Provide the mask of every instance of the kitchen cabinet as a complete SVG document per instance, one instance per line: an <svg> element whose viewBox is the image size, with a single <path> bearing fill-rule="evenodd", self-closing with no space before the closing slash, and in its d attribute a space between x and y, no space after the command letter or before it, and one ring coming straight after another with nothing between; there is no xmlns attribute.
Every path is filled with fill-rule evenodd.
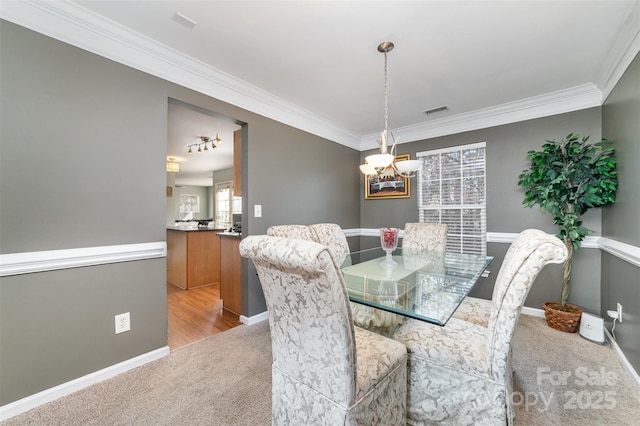
<svg viewBox="0 0 640 426"><path fill-rule="evenodd" d="M221 265L220 292L220 297L223 301L223 310L238 316L242 314L242 282L241 259L239 251L240 238L237 233L231 234L222 233L220 236L220 261Z"/></svg>
<svg viewBox="0 0 640 426"><path fill-rule="evenodd" d="M238 130L234 132L234 142L233 165L233 196L242 196L242 130Z"/></svg>
<svg viewBox="0 0 640 426"><path fill-rule="evenodd" d="M186 290L197 287L219 283L221 278L220 273L220 238L217 230L201 229L190 229L186 230L175 228L177 229L167 229L167 281L171 284Z"/></svg>

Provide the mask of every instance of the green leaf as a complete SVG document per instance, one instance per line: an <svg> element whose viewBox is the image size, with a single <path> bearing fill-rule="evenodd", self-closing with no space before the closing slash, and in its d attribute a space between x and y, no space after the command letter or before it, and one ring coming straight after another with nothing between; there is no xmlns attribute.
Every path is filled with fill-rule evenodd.
<svg viewBox="0 0 640 426"><path fill-rule="evenodd" d="M582 226L581 216L590 209L615 203L615 196L618 185L616 166L615 149L613 143L605 139L593 144L588 143L590 136L582 136L577 133L570 133L562 141L546 140L540 151L530 150L526 156L530 163L530 168L522 171L518 178L518 185L525 190L523 206L532 207L537 204L541 210L552 214L554 223L558 228L558 236L563 239L568 238L568 243L575 250L579 249L583 238L592 231Z"/></svg>

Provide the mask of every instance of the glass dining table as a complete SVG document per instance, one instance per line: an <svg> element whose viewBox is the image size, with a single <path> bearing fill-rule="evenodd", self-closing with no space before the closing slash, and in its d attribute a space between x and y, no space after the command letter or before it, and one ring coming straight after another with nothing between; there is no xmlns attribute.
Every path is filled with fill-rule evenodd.
<svg viewBox="0 0 640 426"><path fill-rule="evenodd" d="M351 253L342 264L341 269L351 302L353 302L434 324L444 326L466 296L492 261L494 257L486 256L454 253L450 252L440 253L425 251L404 251L399 247L392 253L393 265L385 263L385 253L380 247Z"/></svg>

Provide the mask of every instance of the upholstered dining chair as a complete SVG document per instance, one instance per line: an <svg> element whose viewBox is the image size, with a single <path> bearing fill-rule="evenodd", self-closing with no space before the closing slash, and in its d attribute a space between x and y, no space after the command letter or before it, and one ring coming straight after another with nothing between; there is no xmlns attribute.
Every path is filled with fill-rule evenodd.
<svg viewBox="0 0 640 426"><path fill-rule="evenodd" d="M538 273L549 263L562 263L567 256L567 249L561 240L539 230L530 229L522 232L509 248L497 277L491 305L489 324L485 327L455 318L450 319L444 328L409 319L398 329L392 338L406 345L409 353L409 370L407 404L407 423L413 425L447 424L452 425L501 425L513 423L512 390L511 341L526 297Z"/></svg>
<svg viewBox="0 0 640 426"><path fill-rule="evenodd" d="M407 355L404 345L353 325L344 281L326 246L315 242L261 235L247 237L240 243L240 255L254 261L268 308L272 345L272 425L405 425Z"/></svg>
<svg viewBox="0 0 640 426"><path fill-rule="evenodd" d="M451 318L456 318L462 320L484 327L488 327L491 314L492 301L490 300L483 299L467 296L462 302L453 314ZM494 294L496 289L494 286Z"/></svg>
<svg viewBox="0 0 640 426"><path fill-rule="evenodd" d="M447 224L431 223L406 223L402 245L405 256L409 259L411 251L427 251L429 256L434 257L431 263L434 265L438 263L436 258L439 254L443 256L446 248L446 239L448 228ZM483 299L471 297L466 297L454 313L453 317L487 327L489 320L491 309L491 301ZM433 265L430 270L437 270ZM425 255L420 255L422 261ZM444 265L444 259L442 259L442 265Z"/></svg>
<svg viewBox="0 0 640 426"><path fill-rule="evenodd" d="M429 271L433 273L444 273L445 254L448 225L437 223L406 223L405 226L402 244L402 249L405 265L413 268L412 259L416 259L415 263L420 264L427 261L429 265Z"/></svg>
<svg viewBox="0 0 640 426"><path fill-rule="evenodd" d="M406 250L438 252L444 253L446 248L446 238L448 229L448 225L439 223L406 223L405 225L402 243L403 254Z"/></svg>
<svg viewBox="0 0 640 426"><path fill-rule="evenodd" d="M333 223L319 223L309 225L313 240L328 247L330 252L334 257L339 268L340 267L350 265L350 248L346 237L340 225Z"/></svg>
<svg viewBox="0 0 640 426"><path fill-rule="evenodd" d="M355 325L386 336L390 335L402 321L403 317L390 312L385 311L357 303L351 302L350 304L353 320ZM347 266L351 264L350 249L346 238L342 229L338 224L332 223L322 223L309 225L314 241L315 241L328 247L329 251L336 261L338 267Z"/></svg>
<svg viewBox="0 0 640 426"><path fill-rule="evenodd" d="M313 240L313 237L309 228L307 225L289 224L287 225L278 225L270 226L267 230L267 235L280 237L287 238L291 238L307 240Z"/></svg>

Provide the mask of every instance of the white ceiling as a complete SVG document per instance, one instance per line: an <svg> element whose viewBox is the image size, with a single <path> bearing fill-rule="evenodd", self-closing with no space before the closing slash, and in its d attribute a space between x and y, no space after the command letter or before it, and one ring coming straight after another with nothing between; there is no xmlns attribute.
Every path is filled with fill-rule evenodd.
<svg viewBox="0 0 640 426"><path fill-rule="evenodd" d="M67 0L59 2L2 2L1 17L241 107L360 150L371 149L384 123L384 55L376 50L381 41L394 41L395 49L389 53L389 125L404 142L600 105L640 47L640 0L557 1L311 1L205 1L125 1ZM194 134L222 127L214 123L192 130L186 122L176 125L184 134L169 138L170 154ZM191 29L172 20L176 11L198 24ZM449 110L427 116L422 111L445 105ZM543 135L551 138L563 135Z"/></svg>
<svg viewBox="0 0 640 426"><path fill-rule="evenodd" d="M167 159L180 163L180 172L175 175L175 184L179 186L213 186L212 172L231 168L233 164L233 131L238 130L241 126L230 120L218 118L209 112L174 103L168 103L168 129L167 138L168 146ZM206 136L213 139L217 136L223 141L214 144L215 148L211 150L211 143L206 144L209 150L198 152L194 146L190 155L187 148L193 144L201 143L199 136Z"/></svg>

